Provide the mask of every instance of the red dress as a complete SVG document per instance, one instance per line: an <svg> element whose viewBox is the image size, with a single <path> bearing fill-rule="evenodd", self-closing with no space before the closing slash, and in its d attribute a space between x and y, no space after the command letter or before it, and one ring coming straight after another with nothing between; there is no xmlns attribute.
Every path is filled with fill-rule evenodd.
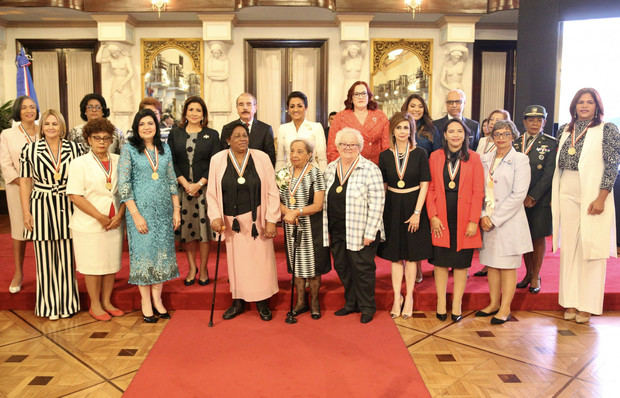
<svg viewBox="0 0 620 398"><path fill-rule="evenodd" d="M362 126L352 110L346 109L336 114L330 128L329 137L327 147L327 158L329 163L340 157L335 144L336 133L345 127L349 127L360 131L364 139L364 146L361 155L378 165L380 153L390 147L389 138L389 121L386 115L380 110L369 110L367 116Z"/></svg>

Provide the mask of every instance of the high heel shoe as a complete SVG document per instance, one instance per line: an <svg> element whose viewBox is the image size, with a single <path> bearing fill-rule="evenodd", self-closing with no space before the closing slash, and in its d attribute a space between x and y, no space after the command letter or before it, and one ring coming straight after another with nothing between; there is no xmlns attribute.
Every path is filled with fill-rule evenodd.
<svg viewBox="0 0 620 398"><path fill-rule="evenodd" d="M530 284L529 291L531 293L536 294L540 292L541 288L541 278L539 275L538 282L538 287L532 287Z"/></svg>
<svg viewBox="0 0 620 398"><path fill-rule="evenodd" d="M462 320L462 314L457 315L453 314L451 314L451 320L454 322L458 322Z"/></svg>
<svg viewBox="0 0 620 398"><path fill-rule="evenodd" d="M403 310L401 313L402 318L405 320L406 320L412 317L413 309L413 298L412 301L411 310L407 312L404 311L404 304L403 306Z"/></svg>
<svg viewBox="0 0 620 398"><path fill-rule="evenodd" d="M490 323L494 325L499 325L504 323L510 320L511 319L511 315L509 313L508 316L504 319L496 318L494 315L491 319Z"/></svg>
<svg viewBox="0 0 620 398"><path fill-rule="evenodd" d="M477 311L475 314L476 317L487 317L492 316L498 313L499 309L488 313L481 310Z"/></svg>
<svg viewBox="0 0 620 398"><path fill-rule="evenodd" d="M11 294L15 294L21 291L21 285L17 285L19 286L9 286L9 291Z"/></svg>
<svg viewBox="0 0 620 398"><path fill-rule="evenodd" d="M155 307L153 307L153 311L154 315L161 319L170 319L171 317L169 313L169 312L164 313L160 313Z"/></svg>
<svg viewBox="0 0 620 398"><path fill-rule="evenodd" d="M402 309L404 305L404 299L402 295L401 295L399 299L399 309L398 313L397 313L393 311L394 310L390 311L391 318L394 319L400 317L402 312Z"/></svg>
<svg viewBox="0 0 620 398"><path fill-rule="evenodd" d="M441 321L445 321L447 318L447 313L441 314L437 312L436 314L436 318Z"/></svg>
<svg viewBox="0 0 620 398"><path fill-rule="evenodd" d="M143 314L143 321L146 323L154 323L158 322L158 318L154 315L150 316L147 316Z"/></svg>
<svg viewBox="0 0 620 398"><path fill-rule="evenodd" d="M527 288L530 284L530 278L526 275L521 281L516 284L516 288L523 289L523 288Z"/></svg>

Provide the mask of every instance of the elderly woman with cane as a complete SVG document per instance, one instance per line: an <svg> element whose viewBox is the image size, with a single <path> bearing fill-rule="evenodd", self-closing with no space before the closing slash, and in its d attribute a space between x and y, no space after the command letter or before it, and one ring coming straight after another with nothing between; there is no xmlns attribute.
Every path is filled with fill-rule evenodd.
<svg viewBox="0 0 620 398"><path fill-rule="evenodd" d="M311 317L318 320L321 316L319 301L319 289L321 281L321 275L330 271L331 265L328 248L323 247L322 236L323 223L322 218L323 202L326 188L324 178L318 167L314 166L312 162L314 146L307 138L300 138L291 141L289 157L292 167L279 170L276 179L280 188L280 209L283 216L288 268L293 274L298 295L296 307L291 311L294 317L311 309ZM309 282L311 299L310 308L306 302L305 287ZM301 237L295 249L296 230L300 233Z"/></svg>
<svg viewBox="0 0 620 398"><path fill-rule="evenodd" d="M276 235L276 222L280 219L279 196L272 164L268 155L261 151L248 148L249 138L248 127L238 120L232 123L232 131L227 140L230 149L219 152L212 157L210 165L207 192L207 209L213 232L223 233L226 241L228 272L233 303L222 316L225 320L231 319L244 312L246 300L257 302L257 309L262 320L267 321L272 320L272 314L269 308L269 298L278 292L277 275L273 239Z"/></svg>

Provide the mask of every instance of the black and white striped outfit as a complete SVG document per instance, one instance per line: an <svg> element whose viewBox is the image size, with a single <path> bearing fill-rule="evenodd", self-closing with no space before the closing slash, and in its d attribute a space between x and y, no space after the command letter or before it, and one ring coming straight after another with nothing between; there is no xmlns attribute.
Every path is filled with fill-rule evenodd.
<svg viewBox="0 0 620 398"><path fill-rule="evenodd" d="M48 151L45 139L26 145L22 151L20 162L20 177L32 179L32 192L30 198L30 209L33 219L33 231L24 230L25 239L32 239L34 243L36 263L36 298L35 315L43 317L57 316L66 317L80 311L80 306L77 281L75 275L73 251L69 222L73 207L66 193L66 186L70 162L82 154L78 144L62 139L60 155L61 161L59 172L62 178L58 181L54 180L55 168L53 159Z"/></svg>

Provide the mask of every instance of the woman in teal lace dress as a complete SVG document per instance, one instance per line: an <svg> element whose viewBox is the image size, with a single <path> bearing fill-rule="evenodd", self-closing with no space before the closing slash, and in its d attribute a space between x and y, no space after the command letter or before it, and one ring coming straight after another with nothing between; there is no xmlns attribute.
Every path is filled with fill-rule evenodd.
<svg viewBox="0 0 620 398"><path fill-rule="evenodd" d="M177 194L177 185L170 150L167 144L161 142L159 126L155 114L149 108L137 112L133 122L132 131L138 131L129 140L129 145L123 146L119 164L119 192L121 196L121 202L127 205L126 219L130 253L130 266L129 283L138 285L140 291L143 316L145 322L152 323L157 321L156 315L167 320L170 316L161 301L163 282L179 277L176 259L173 229L177 229L181 223L179 200Z"/></svg>

